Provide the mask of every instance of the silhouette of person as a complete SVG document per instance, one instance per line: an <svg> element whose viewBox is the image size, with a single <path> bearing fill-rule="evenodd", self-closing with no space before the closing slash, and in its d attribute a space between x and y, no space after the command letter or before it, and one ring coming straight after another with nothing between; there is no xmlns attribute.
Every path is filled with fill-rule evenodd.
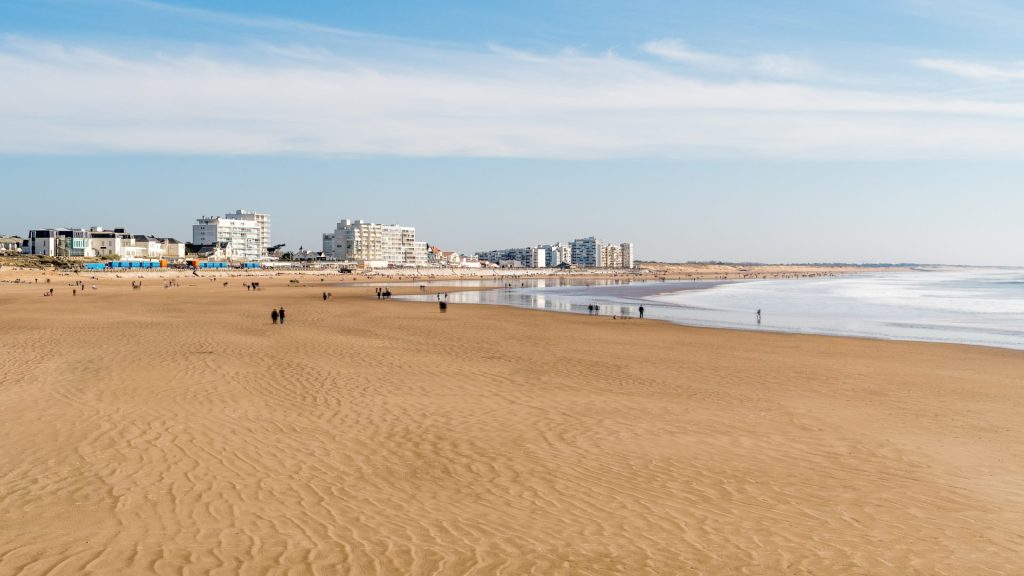
<svg viewBox="0 0 1024 576"><path fill-rule="evenodd" d="M644 315L644 310L645 310L643 305L642 304L639 308L639 318L642 319L643 319Z"/></svg>
<svg viewBox="0 0 1024 576"><path fill-rule="evenodd" d="M279 311L279 316L281 325L282 324L284 324L285 320L285 310L282 306Z"/></svg>
<svg viewBox="0 0 1024 576"><path fill-rule="evenodd" d="M275 309L273 309L271 314L272 322L275 326L278 322L279 314L278 316L278 311Z"/></svg>

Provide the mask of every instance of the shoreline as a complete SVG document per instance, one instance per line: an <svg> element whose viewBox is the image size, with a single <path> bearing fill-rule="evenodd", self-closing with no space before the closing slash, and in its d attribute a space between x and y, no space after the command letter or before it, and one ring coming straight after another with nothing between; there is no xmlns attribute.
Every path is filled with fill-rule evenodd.
<svg viewBox="0 0 1024 576"><path fill-rule="evenodd" d="M688 318L673 314L700 309L668 302L665 297L692 291L707 291L726 285L761 282L767 280L779 283L780 279L734 279L736 280L700 281L694 286L690 281L670 281L664 290L660 289L661 281L634 280L630 283L571 284L548 286L514 286L508 289L498 286L458 286L399 296L402 300L417 302L435 302L433 297L438 291L459 294L449 303L460 305L500 306L565 314L592 315L622 320L638 320L638 306L644 306L647 312L645 320L657 320L680 326L742 331L852 338L901 342L923 342L1024 351L1024 342L985 341L980 332L972 337L958 338L954 335L955 327L924 324L899 324L893 326L919 330L922 334L861 330L813 325L791 326L772 324L746 324L727 319L734 311L721 310L725 318L717 319ZM592 314L586 307L591 303L601 305L601 311ZM781 279L785 282L807 279Z"/></svg>

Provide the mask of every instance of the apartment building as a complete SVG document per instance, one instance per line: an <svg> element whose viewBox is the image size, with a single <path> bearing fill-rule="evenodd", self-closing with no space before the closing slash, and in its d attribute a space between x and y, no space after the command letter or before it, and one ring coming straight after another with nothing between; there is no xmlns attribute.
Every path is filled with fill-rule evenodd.
<svg viewBox="0 0 1024 576"><path fill-rule="evenodd" d="M572 248L570 244L557 243L552 245L546 245L542 246L546 252L546 266L552 268L558 267L564 263L567 264L572 264Z"/></svg>
<svg viewBox="0 0 1024 576"><path fill-rule="evenodd" d="M547 250L543 247L529 247L525 248L510 248L476 253L477 258L505 267L514 267L543 268L547 266Z"/></svg>
<svg viewBox="0 0 1024 576"><path fill-rule="evenodd" d="M260 258L268 256L267 252L270 245L271 247L270 237L271 227L269 214L260 213L239 209L232 213L225 214L225 219L255 222L258 228L257 242L260 253Z"/></svg>
<svg viewBox="0 0 1024 576"><path fill-rule="evenodd" d="M571 252L572 264L584 267L613 268L634 268L634 249L632 243L612 244L607 244L593 237L574 240L571 244Z"/></svg>
<svg viewBox="0 0 1024 576"><path fill-rule="evenodd" d="M231 254L237 259L249 261L260 260L266 253L266 246L260 244L264 233L261 223L255 220L241 219L225 217L209 217L203 216L193 226L193 244L208 246L223 243L229 245Z"/></svg>
<svg viewBox="0 0 1024 576"><path fill-rule="evenodd" d="M604 267L604 263L603 258L604 254L602 250L603 243L594 237L572 240L571 247L571 263L578 266L585 267Z"/></svg>
<svg viewBox="0 0 1024 576"><path fill-rule="evenodd" d="M329 259L356 263L360 265L372 267L405 266L427 266L427 250L426 243L417 241L415 228L396 224L381 224L358 220L345 219L338 222L335 231L323 234L323 251Z"/></svg>

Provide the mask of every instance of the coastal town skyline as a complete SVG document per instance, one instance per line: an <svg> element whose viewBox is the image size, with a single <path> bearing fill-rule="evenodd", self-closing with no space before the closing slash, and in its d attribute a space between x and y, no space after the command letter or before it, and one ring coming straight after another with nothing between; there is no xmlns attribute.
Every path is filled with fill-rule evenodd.
<svg viewBox="0 0 1024 576"><path fill-rule="evenodd" d="M417 239L415 226L375 223L359 219L340 219L333 230L322 233L320 248L286 250L286 243L273 243L273 219L270 213L237 208L220 216L197 217L188 240L182 241L176 237L137 233L125 227L50 227L30 229L25 236L0 234L0 255L23 255L105 261L123 260L146 267L188 263L195 268L202 261L230 263L248 268L302 261L332 262L359 269L402 268L593 268L633 269L635 265L635 247L631 242L609 243L593 236L571 240L470 253L442 250L438 244Z"/></svg>

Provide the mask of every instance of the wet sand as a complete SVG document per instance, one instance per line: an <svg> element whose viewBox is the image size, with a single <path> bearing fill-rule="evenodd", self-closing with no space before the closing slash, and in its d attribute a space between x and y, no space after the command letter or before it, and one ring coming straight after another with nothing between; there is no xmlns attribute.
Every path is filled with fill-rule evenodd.
<svg viewBox="0 0 1024 576"><path fill-rule="evenodd" d="M434 304L375 300L373 288L329 287L311 279L261 278L261 292L246 292L240 279L183 278L169 290L157 278L132 291L129 278L104 279L74 298L65 276L53 279L54 297L42 297L43 285L0 285L0 574L1020 574L1024 565L1024 352L958 346L712 330L496 307L454 305L442 316ZM286 325L271 326L270 309L285 306Z"/></svg>

